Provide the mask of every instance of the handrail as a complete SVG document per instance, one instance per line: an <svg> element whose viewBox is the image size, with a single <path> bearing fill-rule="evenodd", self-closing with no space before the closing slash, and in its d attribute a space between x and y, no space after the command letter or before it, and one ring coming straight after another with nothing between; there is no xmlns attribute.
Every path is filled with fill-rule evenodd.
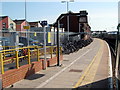
<svg viewBox="0 0 120 90"><path fill-rule="evenodd" d="M19 63L20 59L21 59L25 57L27 57L28 64L31 64L31 57L33 52L34 52L38 53L36 54L37 58L37 61L40 61L40 56L45 54L44 53L44 52L42 47L40 46L30 46L26 47L18 48L13 49L5 50L0 51L0 62L1 66L0 64L1 69L1 73L4 74L4 66L6 62L13 61L13 59L16 65L17 70L20 66L20 61ZM55 46L47 46L47 51L46 49L47 52L45 53L50 54L51 58L53 58L53 54L56 54L57 57L57 47ZM27 50L27 52L25 55L21 54L23 55L19 55L21 51L23 53L21 50ZM62 51L60 46L60 54L62 54ZM9 54L12 56L7 56Z"/></svg>

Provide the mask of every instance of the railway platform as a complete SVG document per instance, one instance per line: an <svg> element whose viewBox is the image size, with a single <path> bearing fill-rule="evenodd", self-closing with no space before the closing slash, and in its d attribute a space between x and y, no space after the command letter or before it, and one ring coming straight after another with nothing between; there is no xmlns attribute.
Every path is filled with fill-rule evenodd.
<svg viewBox="0 0 120 90"><path fill-rule="evenodd" d="M76 52L72 53L68 55L63 55L63 61L62 61L60 66L51 66L46 69L47 70L42 70L28 77L27 78L16 83L11 87L6 87L9 88L31 88L35 89L40 88L112 88L112 69L111 60L111 56L110 52L109 47L105 41L100 39L94 38L93 42L89 45L83 48Z"/></svg>

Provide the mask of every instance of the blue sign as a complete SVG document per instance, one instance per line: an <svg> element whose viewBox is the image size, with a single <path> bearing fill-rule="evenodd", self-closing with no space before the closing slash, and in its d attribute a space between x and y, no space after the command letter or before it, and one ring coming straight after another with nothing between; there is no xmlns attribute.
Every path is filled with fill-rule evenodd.
<svg viewBox="0 0 120 90"><path fill-rule="evenodd" d="M48 25L47 24L47 21L41 21L41 25L44 26Z"/></svg>

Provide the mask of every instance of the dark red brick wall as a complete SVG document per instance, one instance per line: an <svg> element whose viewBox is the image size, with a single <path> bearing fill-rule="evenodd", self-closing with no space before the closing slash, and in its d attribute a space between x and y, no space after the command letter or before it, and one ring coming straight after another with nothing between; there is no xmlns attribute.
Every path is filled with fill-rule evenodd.
<svg viewBox="0 0 120 90"><path fill-rule="evenodd" d="M43 63L44 59L42 59L38 62L39 61L33 62L29 65L27 64L28 65L24 65L20 67L18 68L20 69L13 69L5 72L2 76L2 87L4 88L15 83L16 82L21 80L33 74L34 74L39 71L43 69L43 65L45 65ZM51 66L52 65L57 64L57 57L53 57L52 59L48 59L47 62L47 66ZM63 59L63 55L60 56L60 61L64 60Z"/></svg>
<svg viewBox="0 0 120 90"><path fill-rule="evenodd" d="M4 88L15 83L16 82L21 80L33 74L35 74L35 72L37 72L41 70L42 68L42 62L41 61L39 62L32 62L32 64L30 65L25 65L18 68L20 69L15 69L7 71L2 75L2 84L3 88Z"/></svg>
<svg viewBox="0 0 120 90"><path fill-rule="evenodd" d="M69 16L69 31L72 32L79 32L79 20L78 16ZM65 28L65 31L68 31L67 19L66 15L64 18L60 20L60 23L63 24L63 28Z"/></svg>
<svg viewBox="0 0 120 90"><path fill-rule="evenodd" d="M57 57L53 57L52 59L49 59L49 66L51 66L57 64ZM60 56L60 61L64 60L63 59L63 55Z"/></svg>

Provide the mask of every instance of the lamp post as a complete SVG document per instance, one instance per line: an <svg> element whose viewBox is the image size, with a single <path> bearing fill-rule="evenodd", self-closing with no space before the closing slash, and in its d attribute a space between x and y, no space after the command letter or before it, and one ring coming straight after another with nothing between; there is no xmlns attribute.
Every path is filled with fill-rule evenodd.
<svg viewBox="0 0 120 90"><path fill-rule="evenodd" d="M28 24L27 23L27 14L26 10L27 12L26 5L27 7L26 2L26 0L25 1L25 18L26 24L24 28L25 30L26 28L26 34L27 42L27 46L29 46L29 34L30 32L28 34L28 31L30 28Z"/></svg>
<svg viewBox="0 0 120 90"><path fill-rule="evenodd" d="M24 11L25 15L25 22L26 20L26 0L25 1L25 13ZM27 34L27 30L26 33L26 39L28 37Z"/></svg>
<svg viewBox="0 0 120 90"><path fill-rule="evenodd" d="M67 13L69 14L69 2L74 2L74 0L68 0L64 1L61 1L61 3L66 3L67 7L66 5L67 9ZM69 15L67 15L67 23L68 35L68 41L69 39Z"/></svg>
<svg viewBox="0 0 120 90"><path fill-rule="evenodd" d="M43 69L45 70L47 68L46 64L47 66L46 57L46 27L44 26L47 26L47 21L41 21L41 24L43 28L44 32L44 60L43 65L44 63Z"/></svg>
<svg viewBox="0 0 120 90"><path fill-rule="evenodd" d="M26 19L26 0L25 1L25 21Z"/></svg>
<svg viewBox="0 0 120 90"><path fill-rule="evenodd" d="M67 7L66 5L67 9L67 13L69 10L69 2L74 2L74 0L64 0L66 1L61 1L61 3L66 3Z"/></svg>

